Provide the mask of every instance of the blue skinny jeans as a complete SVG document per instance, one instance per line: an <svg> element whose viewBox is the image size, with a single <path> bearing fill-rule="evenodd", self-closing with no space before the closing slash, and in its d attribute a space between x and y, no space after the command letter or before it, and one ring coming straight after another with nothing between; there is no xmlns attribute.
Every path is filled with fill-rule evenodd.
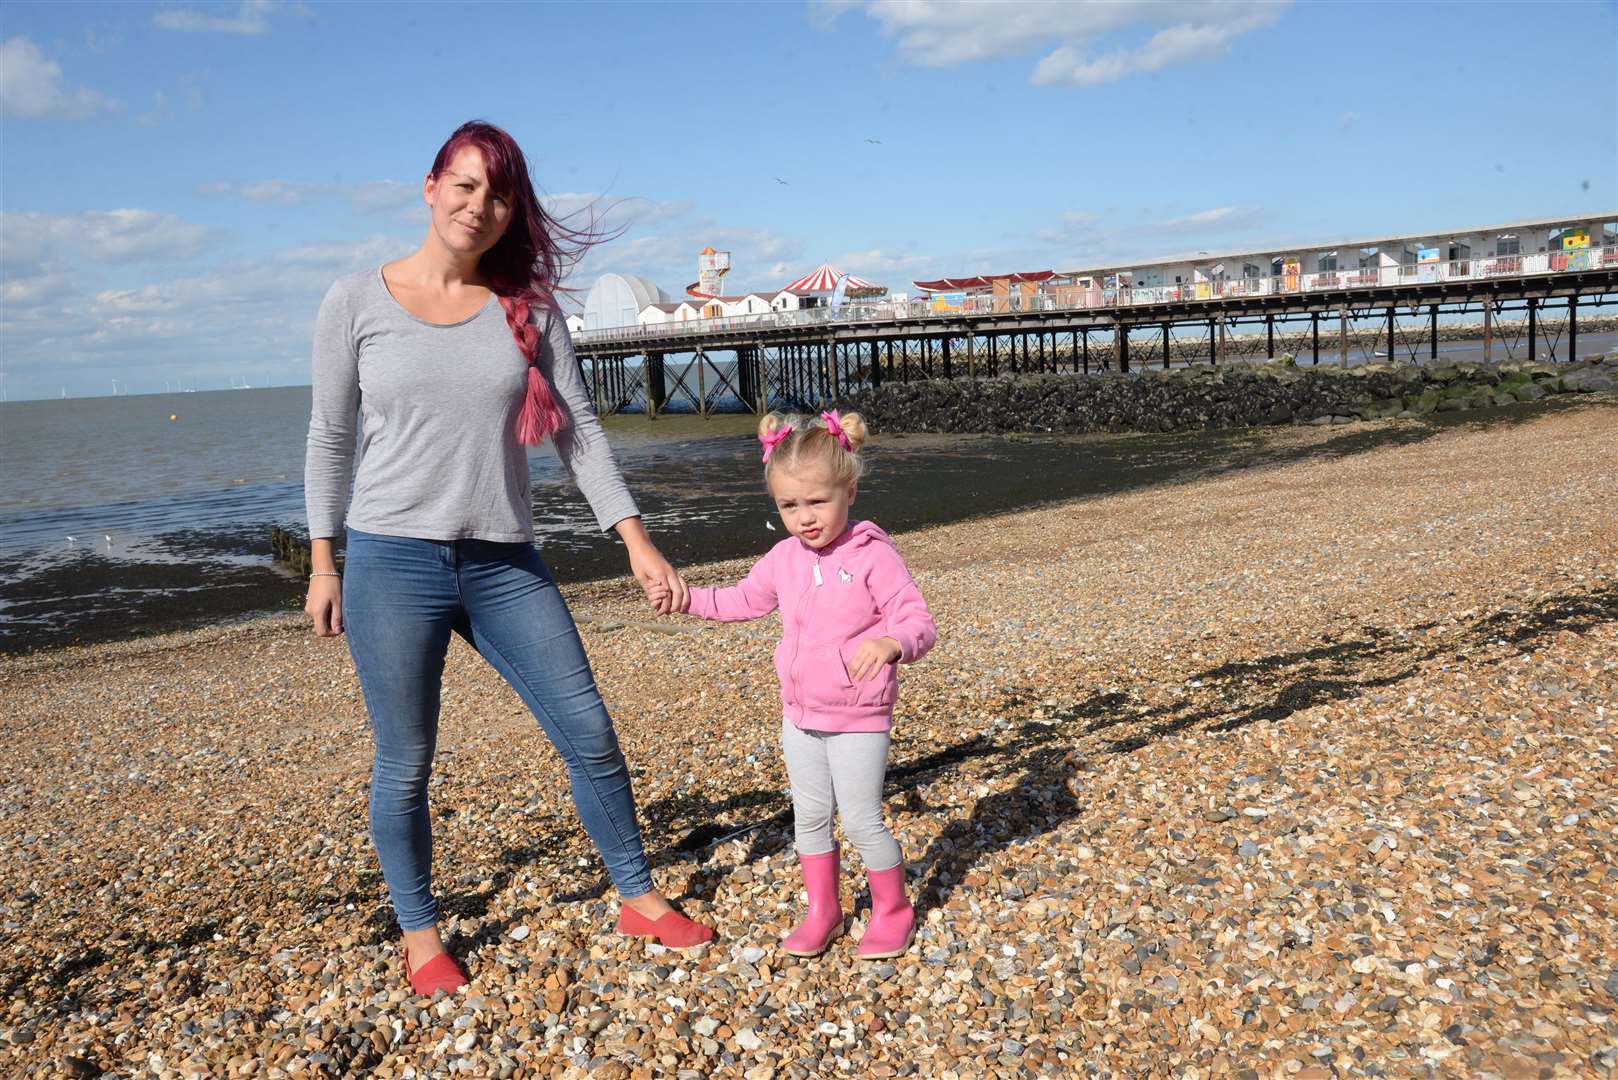
<svg viewBox="0 0 1618 1080"><path fill-rule="evenodd" d="M654 888L636 817L630 775L570 613L539 553L529 544L472 540L441 541L381 535L349 529L343 597L345 631L364 695L375 742L369 806L371 833L400 928L409 931L433 926L439 917L431 889L432 844L427 791L437 734L442 674L451 633L460 632L517 691L562 757L568 771L576 809L621 896L632 899Z"/></svg>

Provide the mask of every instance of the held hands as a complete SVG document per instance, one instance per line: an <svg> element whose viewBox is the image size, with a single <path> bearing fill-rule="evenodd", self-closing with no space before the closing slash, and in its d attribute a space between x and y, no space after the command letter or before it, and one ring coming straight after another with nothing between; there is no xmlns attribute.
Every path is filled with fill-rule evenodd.
<svg viewBox="0 0 1618 1080"><path fill-rule="evenodd" d="M659 615L684 610L688 602L686 585L679 574L652 542L640 518L636 516L623 519L614 526L627 547L631 571Z"/></svg>
<svg viewBox="0 0 1618 1080"><path fill-rule="evenodd" d="M647 597L653 608L660 614L685 613L689 610L689 591L682 591L677 603L671 590L664 583L658 582L646 588Z"/></svg>
<svg viewBox="0 0 1618 1080"><path fill-rule="evenodd" d="M902 651L898 642L893 637L883 637L861 641L848 664L848 671L852 681L858 683L876 675L888 664L897 662L901 657Z"/></svg>

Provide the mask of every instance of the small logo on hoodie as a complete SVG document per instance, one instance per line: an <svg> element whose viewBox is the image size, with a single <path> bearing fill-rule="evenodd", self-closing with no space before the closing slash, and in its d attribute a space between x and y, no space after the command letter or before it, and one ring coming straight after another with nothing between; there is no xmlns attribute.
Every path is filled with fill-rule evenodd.
<svg viewBox="0 0 1618 1080"><path fill-rule="evenodd" d="M852 582L852 575L845 568L839 568L838 573L840 581L846 584Z"/></svg>

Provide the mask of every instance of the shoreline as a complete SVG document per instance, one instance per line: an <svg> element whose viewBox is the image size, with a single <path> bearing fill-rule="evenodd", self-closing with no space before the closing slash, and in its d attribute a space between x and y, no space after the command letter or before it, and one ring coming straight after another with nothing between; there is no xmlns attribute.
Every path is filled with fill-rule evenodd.
<svg viewBox="0 0 1618 1080"><path fill-rule="evenodd" d="M1161 434L1137 433L946 435L893 432L874 438L855 516L868 516L900 531L977 519L1077 498L1092 498L1291 460L1318 444L1279 434L1284 428L1251 427ZM279 564L270 564L269 525L260 530L238 529L223 535L233 559L216 566L200 555L207 548L199 537L184 545L197 553L180 565L121 561L90 552L7 584L4 597L18 613L81 590L87 598L64 611L61 624L12 638L0 636L0 657L20 657L82 643L138 640L271 614L301 612L304 581ZM728 451L716 442L701 455L677 457L681 483L668 480L675 457L625 465L625 475L659 546L676 566L761 555L779 535L764 528L773 515L757 476L754 440L742 435ZM563 587L623 579L625 568L616 539L596 533L587 505L567 483L536 483L536 500L547 508L539 547ZM1360 423L1336 429L1318 443L1333 453L1423 439L1461 423L1520 423L1563 404L1543 401L1468 413L1436 415L1398 425ZM940 469L951 474L951 496L941 498L930 478ZM134 611L109 608L102 595L120 596ZM252 557L263 557L265 566L241 564Z"/></svg>
<svg viewBox="0 0 1618 1080"><path fill-rule="evenodd" d="M459 642L449 656L434 797L439 891L473 987L436 1005L409 997L365 830L366 716L342 643L314 640L296 617L0 661L0 705L12 720L15 769L0 795L0 909L13 949L0 1051L8 1075L50 1075L73 1059L127 1077L469 1074L517 1077L894 1074L905 1064L937 1077L1141 1068L1211 1076L1445 1072L1587 1076L1617 1040L1618 920L1611 867L1618 656L1618 406L1587 401L1506 424L1453 424L1424 439L1332 452L1330 429L1289 429L1294 459L897 536L941 628L937 650L905 674L886 803L923 915L916 947L890 964L856 965L845 940L822 961L789 960L773 944L800 904L771 715L773 626L650 619L629 582L591 582L567 590L630 763L655 875L689 913L718 925L721 942L687 957L608 935L613 903L572 810L565 773L514 695ZM692 566L696 584L731 581L745 561ZM863 904L857 859L845 859L844 905Z"/></svg>

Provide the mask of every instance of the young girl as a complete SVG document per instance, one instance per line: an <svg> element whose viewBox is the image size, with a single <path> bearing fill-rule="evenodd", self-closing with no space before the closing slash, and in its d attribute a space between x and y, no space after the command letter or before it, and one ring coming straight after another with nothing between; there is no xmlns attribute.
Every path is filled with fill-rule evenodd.
<svg viewBox="0 0 1618 1080"><path fill-rule="evenodd" d="M673 606L701 617L726 621L757 619L780 608L784 637L774 653L784 709L782 743L792 789L796 841L808 899L807 917L784 941L784 950L794 956L818 956L845 929L839 896L839 852L832 833L834 811L840 810L845 833L860 851L869 880L873 912L857 953L867 960L897 956L908 950L914 936L915 915L906 895L901 850L884 823L881 801L897 685L896 664L917 661L935 642L935 629L928 608L891 539L874 523L847 519L863 466L857 452L867 436L862 417L832 411L814 419L769 414L759 423L766 483L788 532L734 588L690 588L687 603Z"/></svg>

